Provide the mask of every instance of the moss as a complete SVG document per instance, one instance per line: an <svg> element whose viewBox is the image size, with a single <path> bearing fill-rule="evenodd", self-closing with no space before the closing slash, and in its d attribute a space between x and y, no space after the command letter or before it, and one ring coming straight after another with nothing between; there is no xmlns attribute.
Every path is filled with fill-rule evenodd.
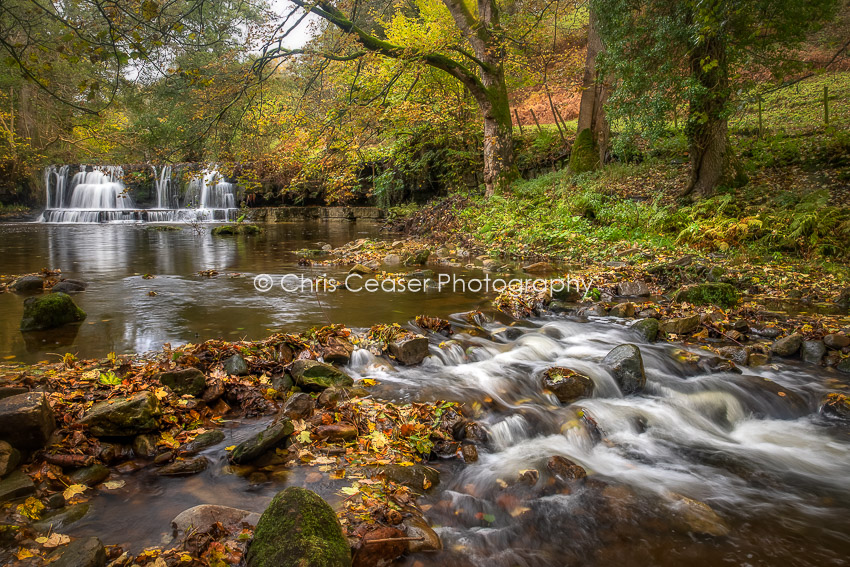
<svg viewBox="0 0 850 567"><path fill-rule="evenodd" d="M314 492L297 487L290 487L276 495L258 522L254 537L247 551L247 566L254 567L349 567L351 563L350 550L334 510Z"/></svg>
<svg viewBox="0 0 850 567"><path fill-rule="evenodd" d="M148 226L144 229L148 231L161 232L173 232L182 231L183 229L182 227L173 225L151 225L153 226Z"/></svg>
<svg viewBox="0 0 850 567"><path fill-rule="evenodd" d="M596 170L599 166L599 152L591 131L589 128L585 128L578 134L571 150L569 167L572 173L578 174Z"/></svg>
<svg viewBox="0 0 850 567"><path fill-rule="evenodd" d="M725 283L705 283L680 289L675 296L675 301L680 302L686 302L695 305L715 305L720 307L727 308L735 305L740 298L740 294L732 285Z"/></svg>
<svg viewBox="0 0 850 567"><path fill-rule="evenodd" d="M24 311L20 326L21 331L49 329L84 320L87 316L85 312L77 306L68 294L57 292L38 297L28 298L24 303Z"/></svg>
<svg viewBox="0 0 850 567"><path fill-rule="evenodd" d="M256 225L248 224L238 224L234 225L225 225L217 227L212 230L213 235L223 236L242 235L240 234L251 235L262 233L262 228Z"/></svg>

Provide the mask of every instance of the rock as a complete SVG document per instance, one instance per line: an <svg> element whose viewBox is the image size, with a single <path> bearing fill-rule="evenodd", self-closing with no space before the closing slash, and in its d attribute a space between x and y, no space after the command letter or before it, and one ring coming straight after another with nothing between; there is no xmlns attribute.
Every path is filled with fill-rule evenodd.
<svg viewBox="0 0 850 567"><path fill-rule="evenodd" d="M50 329L77 322L83 321L86 317L86 313L76 305L69 295L62 293L52 293L39 297L29 297L24 302L24 310L20 325L20 331L30 331Z"/></svg>
<svg viewBox="0 0 850 567"><path fill-rule="evenodd" d="M551 295L552 299L565 302L578 302L582 297L582 293L575 287L570 287L568 282L565 282L566 285L557 285L553 284L551 288Z"/></svg>
<svg viewBox="0 0 850 567"><path fill-rule="evenodd" d="M6 399L6 398L22 394L28 393L31 391L25 387L2 387L0 390L0 400Z"/></svg>
<svg viewBox="0 0 850 567"><path fill-rule="evenodd" d="M0 400L0 439L19 449L39 449L47 443L56 427L54 415L46 395L42 392L32 392L13 396Z"/></svg>
<svg viewBox="0 0 850 567"><path fill-rule="evenodd" d="M739 301L740 295L736 288L730 284L726 283L703 283L686 287L677 291L674 297L675 302L686 302L695 305L715 305L724 308L732 307Z"/></svg>
<svg viewBox="0 0 850 567"><path fill-rule="evenodd" d="M21 293L30 293L42 291L44 286L44 279L40 276L29 275L20 277L15 280L9 285L9 290Z"/></svg>
<svg viewBox="0 0 850 567"><path fill-rule="evenodd" d="M659 323L657 319L651 318L644 318L646 319L641 319L634 323L630 328L638 333L643 340L647 342L653 342L656 340L659 330Z"/></svg>
<svg viewBox="0 0 850 567"><path fill-rule="evenodd" d="M630 303L620 303L611 307L609 311L608 315L612 317L629 318L634 317L635 313L635 308L634 304Z"/></svg>
<svg viewBox="0 0 850 567"><path fill-rule="evenodd" d="M0 481L0 503L2 503L33 494L35 491L35 486L30 477L21 470L16 470L8 475Z"/></svg>
<svg viewBox="0 0 850 567"><path fill-rule="evenodd" d="M523 266L522 269L524 271L531 274L546 274L551 272L555 269L547 262L538 262L529 265Z"/></svg>
<svg viewBox="0 0 850 567"><path fill-rule="evenodd" d="M642 310L637 313L637 317L642 319L645 318L653 318L658 319L660 316L659 311L653 308Z"/></svg>
<svg viewBox="0 0 850 567"><path fill-rule="evenodd" d="M225 440L225 434L219 430L210 430L199 435L180 450L180 454L185 456L194 455Z"/></svg>
<svg viewBox="0 0 850 567"><path fill-rule="evenodd" d="M610 370L616 382L624 395L638 393L643 390L646 382L644 367L640 350L635 344L625 344L614 348L602 359L602 364Z"/></svg>
<svg viewBox="0 0 850 567"><path fill-rule="evenodd" d="M5 441L0 441L0 478L4 478L15 470L20 463L21 459L20 452L11 445Z"/></svg>
<svg viewBox="0 0 850 567"><path fill-rule="evenodd" d="M819 364L826 353L826 347L823 341L817 340L810 340L808 341L803 341L801 348L801 357L804 362L815 364Z"/></svg>
<svg viewBox="0 0 850 567"><path fill-rule="evenodd" d="M689 333L697 329L700 325L700 315L694 315L689 317L675 318L665 320L661 322L660 327L661 331L667 334L673 334L680 335Z"/></svg>
<svg viewBox="0 0 850 567"><path fill-rule="evenodd" d="M706 503L698 501L679 495L673 495L674 500L670 506L675 526L681 531L691 532L711 536L720 537L728 535L730 531L729 527L724 520L717 515Z"/></svg>
<svg viewBox="0 0 850 567"><path fill-rule="evenodd" d="M241 376L246 375L250 372L248 366L244 358L240 354L235 354L227 358L223 363L224 372L230 375Z"/></svg>
<svg viewBox="0 0 850 567"><path fill-rule="evenodd" d="M383 475L387 480L413 488L421 490L427 490L439 484L440 478L439 471L433 468L420 464L415 464L411 466L404 466L392 464L383 466L380 470Z"/></svg>
<svg viewBox="0 0 850 567"><path fill-rule="evenodd" d="M110 474L110 470L105 466L99 463L90 466L81 468L74 471L68 475L73 484L78 484L93 487L106 480Z"/></svg>
<svg viewBox="0 0 850 567"><path fill-rule="evenodd" d="M530 486L536 485L539 479L540 474L537 469L527 469L518 471L517 482L523 484Z"/></svg>
<svg viewBox="0 0 850 567"><path fill-rule="evenodd" d="M80 422L88 427L92 434L98 437L127 437L158 430L161 413L158 398L150 391L140 393L128 398L117 398L95 404Z"/></svg>
<svg viewBox="0 0 850 567"><path fill-rule="evenodd" d="M206 457L201 456L188 459L179 459L169 464L162 467L157 471L160 476L189 476L203 471L209 466L209 461Z"/></svg>
<svg viewBox="0 0 850 567"><path fill-rule="evenodd" d="M43 517L42 519L32 525L33 529L39 532L56 532L80 520L87 515L91 506L86 502L66 507Z"/></svg>
<svg viewBox="0 0 850 567"><path fill-rule="evenodd" d="M780 328L771 326L764 327L760 327L752 328L751 332L762 337L770 339L774 339L778 337L782 334L782 330Z"/></svg>
<svg viewBox="0 0 850 567"><path fill-rule="evenodd" d="M477 462L479 458L477 449L475 445L469 443L465 443L461 445L461 454L463 458L466 463L472 463Z"/></svg>
<svg viewBox="0 0 850 567"><path fill-rule="evenodd" d="M717 387L734 394L746 411L759 418L764 417L779 419L796 419L807 415L812 412L809 404L806 400L794 391L766 378L750 375L743 375L735 376L729 375ZM747 395L741 395L742 391Z"/></svg>
<svg viewBox="0 0 850 567"><path fill-rule="evenodd" d="M824 336L823 340L824 344L827 348L837 350L850 346L850 337L849 337L842 333L835 333Z"/></svg>
<svg viewBox="0 0 850 567"><path fill-rule="evenodd" d="M835 367L838 371L843 373L850 374L850 357L844 357Z"/></svg>
<svg viewBox="0 0 850 567"><path fill-rule="evenodd" d="M329 364L317 362L318 361L301 359L293 362L289 368L289 372L293 377L296 384L302 388L309 391L320 391L333 386L339 386L343 387L353 385L353 379L342 371Z"/></svg>
<svg viewBox="0 0 850 567"><path fill-rule="evenodd" d="M836 418L850 422L850 399L847 395L836 393L831 393L826 396L821 405L820 409L820 413L826 416Z"/></svg>
<svg viewBox="0 0 850 567"><path fill-rule="evenodd" d="M368 275L373 273L373 270L363 265L358 263L349 270L348 274Z"/></svg>
<svg viewBox="0 0 850 567"><path fill-rule="evenodd" d="M426 249L421 249L406 257L403 263L407 266L425 265L430 255L430 250Z"/></svg>
<svg viewBox="0 0 850 567"><path fill-rule="evenodd" d="M561 403L570 404L580 399L592 397L595 385L592 379L567 368L553 367L545 371L542 378L542 384L544 389L553 393Z"/></svg>
<svg viewBox="0 0 850 567"><path fill-rule="evenodd" d="M64 280L57 283L51 288L51 292L58 293L75 293L85 291L86 287L87 287L85 283L78 280Z"/></svg>
<svg viewBox="0 0 850 567"><path fill-rule="evenodd" d="M179 538L191 532L206 533L217 523L221 523L225 528L240 527L243 523L255 526L259 520L260 514L231 507L216 505L199 505L183 511L174 518L171 523L174 537Z"/></svg>
<svg viewBox="0 0 850 567"><path fill-rule="evenodd" d="M577 314L582 317L588 317L592 316L599 317L604 317L608 315L608 310L602 303L597 303L592 305L580 308Z"/></svg>
<svg viewBox="0 0 850 567"><path fill-rule="evenodd" d="M552 456L547 463L547 468L552 475L563 481L571 481L583 479L587 476L585 469L571 460L561 456Z"/></svg>
<svg viewBox="0 0 850 567"><path fill-rule="evenodd" d="M283 398L293 388L294 384L292 377L288 374L281 374L272 378L271 383L272 388L277 392L279 397Z"/></svg>
<svg viewBox="0 0 850 567"><path fill-rule="evenodd" d="M397 254L389 254L384 257L383 262L387 266L392 267L396 267L401 265L401 257Z"/></svg>
<svg viewBox="0 0 850 567"><path fill-rule="evenodd" d="M201 396L206 387L206 379L204 373L197 369L197 368L188 368L163 372L156 375L156 378L164 385L169 387L177 396L188 395L195 397Z"/></svg>
<svg viewBox="0 0 850 567"><path fill-rule="evenodd" d="M751 352L748 357L747 365L753 367L761 366L767 364L769 360L769 355L759 352Z"/></svg>
<svg viewBox="0 0 850 567"><path fill-rule="evenodd" d="M388 346L388 350L398 361L404 365L413 365L421 363L424 358L429 354L429 346L428 339L420 335L404 338L391 342Z"/></svg>
<svg viewBox="0 0 850 567"><path fill-rule="evenodd" d="M372 529L363 536L353 558L352 567L372 567L389 565L407 551L407 542L403 539L406 535L398 529L393 527L384 526Z"/></svg>
<svg viewBox="0 0 850 567"><path fill-rule="evenodd" d="M716 349L719 355L739 365L746 365L748 360L748 356L747 350L742 347L736 346L727 346Z"/></svg>
<svg viewBox="0 0 850 567"><path fill-rule="evenodd" d="M790 357L796 355L802 346L803 338L800 334L794 333L794 334L778 339L771 347L771 353L781 357Z"/></svg>
<svg viewBox="0 0 850 567"><path fill-rule="evenodd" d="M355 439L358 435L357 427L351 424L343 423L335 423L333 424L319 426L316 430L316 436L321 439L326 439L329 441L337 441Z"/></svg>
<svg viewBox="0 0 850 567"><path fill-rule="evenodd" d="M132 448L135 455L140 458L151 459L155 457L157 453L157 436L149 434L143 434L135 437L132 444Z"/></svg>
<svg viewBox="0 0 850 567"><path fill-rule="evenodd" d="M313 397L305 393L293 393L287 400L282 410L282 415L292 420L305 419L311 416L316 406L316 402Z"/></svg>
<svg viewBox="0 0 850 567"><path fill-rule="evenodd" d="M287 419L282 419L266 429L258 433L236 446L229 456L231 462L237 464L244 464L253 461L268 451L276 447L285 441L294 431L294 425Z"/></svg>
<svg viewBox="0 0 850 567"><path fill-rule="evenodd" d="M424 519L416 516L412 516L404 521L403 525L409 538L422 538L418 540L411 540L407 542L407 547L408 553L432 552L442 550L443 547L440 538Z"/></svg>
<svg viewBox="0 0 850 567"><path fill-rule="evenodd" d="M66 546L56 551L58 559L51 563L51 567L105 567L107 559L105 548L101 542L97 537L89 537L74 540Z"/></svg>
<svg viewBox="0 0 850 567"><path fill-rule="evenodd" d="M627 281L621 282L617 285L618 295L622 296L637 297L650 296L650 291L648 286L643 280L636 280L638 281L626 282Z"/></svg>
<svg viewBox="0 0 850 567"><path fill-rule="evenodd" d="M352 563L349 546L333 509L320 497L311 491L296 487L290 487L276 495L260 518L254 533L254 538L248 547L246 558L247 567L350 567Z"/></svg>
<svg viewBox="0 0 850 567"><path fill-rule="evenodd" d="M338 337L331 337L322 349L322 357L326 363L346 365L350 362L351 355L354 351L354 347L348 340Z"/></svg>
<svg viewBox="0 0 850 567"><path fill-rule="evenodd" d="M566 302L558 300L555 300L550 302L547 308L550 312L555 313L566 313L572 311L572 307Z"/></svg>
<svg viewBox="0 0 850 567"><path fill-rule="evenodd" d="M326 389L320 393L316 400L317 406L324 408L329 408L336 407L340 401L346 396L346 390L342 388L331 387Z"/></svg>

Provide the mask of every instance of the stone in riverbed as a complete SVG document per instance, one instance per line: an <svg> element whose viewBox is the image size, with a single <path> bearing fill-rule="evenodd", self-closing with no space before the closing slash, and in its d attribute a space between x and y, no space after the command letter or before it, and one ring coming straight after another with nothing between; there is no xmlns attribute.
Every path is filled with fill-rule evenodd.
<svg viewBox="0 0 850 567"><path fill-rule="evenodd" d="M841 349L845 347L850 346L850 337L849 337L842 333L832 333L824 336L823 342L827 348L836 350Z"/></svg>
<svg viewBox="0 0 850 567"><path fill-rule="evenodd" d="M198 397L203 393L206 387L206 379L204 373L196 368L191 367L189 368L173 370L159 373L155 376L162 384L169 387L177 396L188 395Z"/></svg>
<svg viewBox="0 0 850 567"><path fill-rule="evenodd" d="M235 354L227 358L223 363L223 368L226 373L230 375L241 376L246 375L250 372L248 366L244 358L240 354Z"/></svg>
<svg viewBox="0 0 850 567"><path fill-rule="evenodd" d="M10 290L21 293L30 293L42 291L44 284L44 279L40 276L29 275L20 277L13 281L9 286Z"/></svg>
<svg viewBox="0 0 850 567"><path fill-rule="evenodd" d="M561 480L568 481L580 480L587 476L585 469L573 461L562 456L552 456L547 463L547 468L551 474Z"/></svg>
<svg viewBox="0 0 850 567"><path fill-rule="evenodd" d="M665 320L661 322L660 329L663 332L669 334L676 334L678 335L690 333L698 328L700 324L700 315L694 315L689 317L675 318Z"/></svg>
<svg viewBox="0 0 850 567"><path fill-rule="evenodd" d="M95 404L79 423L88 426L92 434L98 437L127 437L158 430L161 413L159 402L153 392L143 392L131 397L119 398Z"/></svg>
<svg viewBox="0 0 850 567"><path fill-rule="evenodd" d="M322 358L327 363L344 365L349 363L354 347L348 340L338 337L332 337L328 339L327 343L322 349Z"/></svg>
<svg viewBox="0 0 850 567"><path fill-rule="evenodd" d="M644 296L649 296L650 292L649 288L645 282L641 280L629 282L624 281L618 284L618 295L623 296L633 296L637 297Z"/></svg>
<svg viewBox="0 0 850 567"><path fill-rule="evenodd" d="M349 270L348 274L367 275L372 274L373 270L363 265L358 263Z"/></svg>
<svg viewBox="0 0 850 567"><path fill-rule="evenodd" d="M811 340L809 341L803 341L801 348L801 357L804 362L815 364L819 364L826 353L826 347L823 341L817 340Z"/></svg>
<svg viewBox="0 0 850 567"><path fill-rule="evenodd" d="M388 346L389 351L398 361L404 365L415 365L420 363L429 354L429 346L428 339L421 335L416 335L407 337L391 342Z"/></svg>
<svg viewBox="0 0 850 567"><path fill-rule="evenodd" d="M552 367L545 371L542 378L542 384L544 389L553 393L561 403L570 404L578 400L592 396L595 386L593 380L568 368Z"/></svg>
<svg viewBox="0 0 850 567"><path fill-rule="evenodd" d="M305 390L312 391L320 391L330 387L337 386L345 387L353 385L353 379L342 371L329 364L319 362L312 360L301 359L293 362L289 368L289 372L293 377L296 384Z"/></svg>
<svg viewBox="0 0 850 567"><path fill-rule="evenodd" d="M523 266L522 269L524 271L531 274L546 274L551 272L555 269L547 262L538 262L529 265Z"/></svg>
<svg viewBox="0 0 850 567"><path fill-rule="evenodd" d="M15 470L20 462L21 458L20 452L5 441L0 441L0 478L3 478Z"/></svg>
<svg viewBox="0 0 850 567"><path fill-rule="evenodd" d="M68 279L69 280L64 280L57 283L51 288L51 292L56 293L75 293L85 291L87 285L83 282L78 280Z"/></svg>
<svg viewBox="0 0 850 567"><path fill-rule="evenodd" d="M847 395L836 393L829 393L823 401L820 409L820 413L826 416L837 418L846 421L850 421L850 399Z"/></svg>
<svg viewBox="0 0 850 567"><path fill-rule="evenodd" d="M56 426L54 415L46 395L42 392L31 392L13 396L0 400L0 439L19 449L39 449L47 443Z"/></svg>
<svg viewBox="0 0 850 567"><path fill-rule="evenodd" d="M389 565L396 559L405 553L407 549L407 543L404 539L406 534L395 527L381 526L367 532L361 539L360 545L354 554L352 567L369 567Z"/></svg>
<svg viewBox="0 0 850 567"><path fill-rule="evenodd" d="M282 410L282 414L292 420L305 419L311 416L316 406L316 402L314 398L308 394L302 392L298 392L291 395L287 400Z"/></svg>
<svg viewBox="0 0 850 567"><path fill-rule="evenodd" d="M846 357L841 360L835 367L838 371L843 373L850 374L850 357Z"/></svg>
<svg viewBox="0 0 850 567"><path fill-rule="evenodd" d="M86 502L67 507L51 513L32 525L33 529L39 532L56 532L80 520L88 514L90 505Z"/></svg>
<svg viewBox="0 0 850 567"><path fill-rule="evenodd" d="M802 345L803 339L802 335L795 333L794 334L778 339L771 347L771 353L778 356L785 357L791 357L797 354Z"/></svg>
<svg viewBox="0 0 850 567"><path fill-rule="evenodd" d="M736 346L725 346L717 349L718 354L738 365L743 366L747 364L748 358L748 351L742 347Z"/></svg>
<svg viewBox="0 0 850 567"><path fill-rule="evenodd" d="M86 313L76 305L69 295L62 293L52 293L39 297L29 297L24 302L24 310L20 325L20 331L31 331L51 329L72 323L83 321L86 317Z"/></svg>
<svg viewBox="0 0 850 567"><path fill-rule="evenodd" d="M132 444L133 453L139 458L152 459L157 455L157 446L158 436L150 434L143 434L135 437Z"/></svg>
<svg viewBox="0 0 850 567"><path fill-rule="evenodd" d="M21 470L16 470L0 481L0 503L2 503L29 495L35 493L35 486L30 477Z"/></svg>
<svg viewBox="0 0 850 567"><path fill-rule="evenodd" d="M669 506L672 513L672 519L675 528L681 531L694 533L717 537L729 535L730 528L723 519L719 517L709 505L703 502L691 499L677 494L673 494L673 501Z"/></svg>
<svg viewBox="0 0 850 567"><path fill-rule="evenodd" d="M207 533L214 524L219 523L226 527L239 527L244 523L255 526L259 520L260 514L240 509L217 505L198 505L182 512L173 519L171 523L174 537L178 538L190 532Z"/></svg>
<svg viewBox="0 0 850 567"><path fill-rule="evenodd" d="M383 262L386 266L391 267L395 267L401 265L401 257L397 254L389 254L383 258Z"/></svg>
<svg viewBox="0 0 850 567"><path fill-rule="evenodd" d="M329 441L335 441L350 440L356 438L358 435L357 427L352 424L342 423L336 423L332 424L319 426L316 430L316 436L321 439L326 439Z"/></svg>
<svg viewBox="0 0 850 567"><path fill-rule="evenodd" d="M110 472L108 468L101 464L95 464L90 466L81 468L74 471L68 475L73 484L79 484L93 487L106 480L109 476Z"/></svg>
<svg viewBox="0 0 850 567"><path fill-rule="evenodd" d="M105 548L97 537L89 537L74 540L66 546L56 551L55 554L59 558L50 564L53 567L105 567L107 559Z"/></svg>
<svg viewBox="0 0 850 567"><path fill-rule="evenodd" d="M180 450L180 454L184 456L189 455L194 455L225 440L225 434L219 430L210 430L199 435Z"/></svg>
<svg viewBox="0 0 850 567"><path fill-rule="evenodd" d="M420 539L412 539L407 542L407 549L408 553L430 552L442 550L443 547L440 538L424 519L416 516L412 516L404 521L403 526L406 530L407 537Z"/></svg>
<svg viewBox="0 0 850 567"><path fill-rule="evenodd" d="M162 467L158 470L158 474L162 476L187 476L199 473L203 471L208 467L209 463L208 459L202 456L186 459L179 459L169 464Z"/></svg>
<svg viewBox="0 0 850 567"><path fill-rule="evenodd" d="M609 311L608 315L612 317L627 318L633 318L635 315L635 305L632 303L618 303L611 307Z"/></svg>
<svg viewBox="0 0 850 567"><path fill-rule="evenodd" d="M411 466L404 466L392 464L383 466L380 470L383 475L387 480L416 489L423 490L427 490L439 484L440 478L439 471L431 467L420 464L415 464Z"/></svg>
<svg viewBox="0 0 850 567"><path fill-rule="evenodd" d="M246 556L247 567L350 567L352 563L350 550L334 510L320 497L312 491L296 487L290 487L277 494L260 518L255 531L253 541L249 544Z"/></svg>
<svg viewBox="0 0 850 567"><path fill-rule="evenodd" d="M640 349L634 344L625 344L614 348L602 359L602 365L608 368L623 394L627 395L642 392L646 382L646 377Z"/></svg>
<svg viewBox="0 0 850 567"><path fill-rule="evenodd" d="M656 340L659 330L659 323L657 319L653 318L645 318L639 320L632 325L631 329L638 333L646 342L653 342Z"/></svg>
<svg viewBox="0 0 850 567"><path fill-rule="evenodd" d="M282 419L281 420L236 446L229 456L231 462L237 464L245 464L258 458L266 452L276 447L284 442L294 431L294 427L290 420Z"/></svg>

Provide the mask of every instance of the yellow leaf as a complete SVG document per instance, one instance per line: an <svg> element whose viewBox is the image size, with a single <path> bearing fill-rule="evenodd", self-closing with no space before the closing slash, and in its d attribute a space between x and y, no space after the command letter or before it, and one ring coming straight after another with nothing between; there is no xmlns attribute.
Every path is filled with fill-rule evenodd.
<svg viewBox="0 0 850 567"><path fill-rule="evenodd" d="M236 445L232 445L225 448L225 450L229 452L230 451L234 450L236 447Z"/></svg>
<svg viewBox="0 0 850 567"><path fill-rule="evenodd" d="M108 490L118 489L124 487L126 483L124 480L114 480L103 483L102 487Z"/></svg>
<svg viewBox="0 0 850 567"><path fill-rule="evenodd" d="M86 491L88 487L84 485L78 484L74 484L65 489L63 493L65 500L69 500L78 495Z"/></svg>
<svg viewBox="0 0 850 567"><path fill-rule="evenodd" d="M37 553L31 550L24 548L20 548L16 554L17 560L23 560L29 558L36 557Z"/></svg>
<svg viewBox="0 0 850 567"><path fill-rule="evenodd" d="M39 519L43 510L45 509L45 505L39 500L33 497L29 497L23 504L18 505L17 512L23 516L33 519Z"/></svg>

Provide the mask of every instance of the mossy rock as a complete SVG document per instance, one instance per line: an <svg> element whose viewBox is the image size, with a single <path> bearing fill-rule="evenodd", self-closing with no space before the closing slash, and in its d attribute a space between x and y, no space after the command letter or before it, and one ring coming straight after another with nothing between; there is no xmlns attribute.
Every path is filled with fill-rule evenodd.
<svg viewBox="0 0 850 567"><path fill-rule="evenodd" d="M113 399L95 404L80 422L88 426L91 433L97 437L127 437L158 430L160 425L159 420L162 414L158 399L153 393L148 391L137 394L131 397Z"/></svg>
<svg viewBox="0 0 850 567"><path fill-rule="evenodd" d="M212 230L212 235L222 236L245 235L252 235L262 233L262 228L256 225L248 224L237 224L235 225L225 225L217 227Z"/></svg>
<svg viewBox="0 0 850 567"><path fill-rule="evenodd" d="M578 134L571 150L569 166L571 172L575 174L583 173L596 170L599 166L599 152L598 147L589 128L585 128Z"/></svg>
<svg viewBox="0 0 850 567"><path fill-rule="evenodd" d="M320 391L330 387L348 387L353 385L353 379L345 373L331 365L311 360L297 360L290 366L289 371L293 377L297 385L302 388L309 391Z"/></svg>
<svg viewBox="0 0 850 567"><path fill-rule="evenodd" d="M683 288L677 291L674 299L678 302L686 302L695 305L713 305L725 308L734 306L740 300L740 295L735 287L727 283L704 283Z"/></svg>
<svg viewBox="0 0 850 567"><path fill-rule="evenodd" d="M82 321L87 317L86 313L76 305L71 297L67 294L59 292L37 297L30 297L24 301L24 312L21 320L20 329L26 331L44 330Z"/></svg>
<svg viewBox="0 0 850 567"><path fill-rule="evenodd" d="M151 226L146 226L145 230L153 232L175 232L182 231L184 227L172 225L153 225Z"/></svg>
<svg viewBox="0 0 850 567"><path fill-rule="evenodd" d="M348 542L343 535L341 526L333 509L314 492L298 487L289 487L276 495L259 520L246 556L248 567L350 567L352 563Z"/></svg>

